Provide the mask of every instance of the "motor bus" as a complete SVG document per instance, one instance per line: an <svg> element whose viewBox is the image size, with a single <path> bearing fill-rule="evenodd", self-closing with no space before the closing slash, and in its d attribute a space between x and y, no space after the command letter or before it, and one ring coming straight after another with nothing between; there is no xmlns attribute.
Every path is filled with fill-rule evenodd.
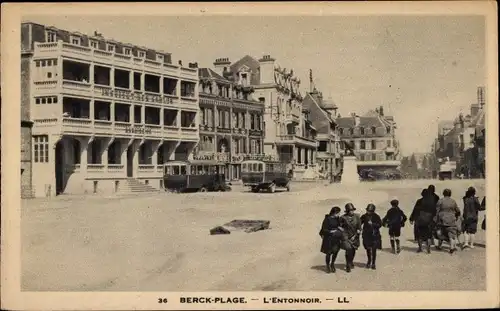
<svg viewBox="0 0 500 311"><path fill-rule="evenodd" d="M231 184L226 181L224 170L225 165L212 161L170 161L164 164L164 186L165 190L179 193L184 192L192 192L196 191L200 192L215 191L231 191Z"/></svg>
<svg viewBox="0 0 500 311"><path fill-rule="evenodd" d="M244 186L251 188L251 191L256 193L265 189L273 194L277 187L284 188L288 191L291 191L290 183L292 176L291 171L287 171L287 165L288 164L274 161L266 161L248 160L241 163L241 178Z"/></svg>

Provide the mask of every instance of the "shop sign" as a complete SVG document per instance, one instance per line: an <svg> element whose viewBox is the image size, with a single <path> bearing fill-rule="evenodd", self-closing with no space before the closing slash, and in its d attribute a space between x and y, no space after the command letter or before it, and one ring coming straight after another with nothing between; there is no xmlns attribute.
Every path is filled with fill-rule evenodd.
<svg viewBox="0 0 500 311"><path fill-rule="evenodd" d="M139 127L130 126L125 128L125 133L140 134L151 134L152 132L150 128L140 127Z"/></svg>
<svg viewBox="0 0 500 311"><path fill-rule="evenodd" d="M135 101L140 101L156 103L170 104L174 103L173 102L172 98L166 97L159 95L136 93L120 90L112 90L106 89L102 91L102 95L112 97L119 99L125 99Z"/></svg>

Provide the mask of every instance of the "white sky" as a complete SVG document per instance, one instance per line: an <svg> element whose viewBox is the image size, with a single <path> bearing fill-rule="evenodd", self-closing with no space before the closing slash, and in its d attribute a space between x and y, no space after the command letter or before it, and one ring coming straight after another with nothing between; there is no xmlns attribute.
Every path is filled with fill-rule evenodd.
<svg viewBox="0 0 500 311"><path fill-rule="evenodd" d="M430 151L430 147L437 134L437 124L439 120L452 119L461 111L467 113L469 105L476 101L476 87L485 84L485 24L483 16L428 16L424 17L408 16L383 16L351 17L329 16L294 17L128 17L75 17L29 16L28 20L88 34L98 31L108 38L172 52L174 61L181 59L185 62L198 62L201 67L210 67L216 58L227 57L235 61L247 54L259 58L266 53L273 56L281 67L292 68L301 79L303 92L308 90L308 69L312 69L318 89L336 102L342 115L346 116L352 112L362 113L384 104L385 113L394 115L398 126L398 136L403 154Z"/></svg>

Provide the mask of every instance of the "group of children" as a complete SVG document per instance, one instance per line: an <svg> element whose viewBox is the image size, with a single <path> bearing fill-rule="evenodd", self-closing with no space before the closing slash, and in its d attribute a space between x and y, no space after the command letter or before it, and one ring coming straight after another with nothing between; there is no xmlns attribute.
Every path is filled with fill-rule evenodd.
<svg viewBox="0 0 500 311"><path fill-rule="evenodd" d="M360 216L353 212L357 209L350 203L346 204L344 214L340 215L341 209L337 206L333 207L330 213L326 215L319 233L322 238L321 252L326 254L326 265L328 273L336 271L334 266L338 253L343 248L346 252L346 272L350 272L354 267L353 261L356 251L360 245L360 236L368 258L366 267L375 270L376 266L377 250L382 250L382 240L380 232L381 227L388 227L391 249L394 254L399 254L401 250L400 239L401 231L408 219L404 212L399 206L399 201L395 199L390 202L391 207L382 219L375 211L376 207L372 204L368 204L365 215ZM418 243L418 252L422 252L422 242L426 242L428 253L430 253L430 245L434 243L434 236L439 240L439 248L446 239L450 244L450 254L455 250L454 240L457 232L463 232L465 239L464 245L469 248L472 244L473 236L476 230L478 211L484 210L485 200L480 204L475 196L475 188L469 187L464 198L464 220L461 228L455 227L454 222L460 217L460 211L456 203L451 197L451 190L445 189L442 200L434 192L434 185L422 191L422 198L417 201L409 220L414 226L415 239Z"/></svg>

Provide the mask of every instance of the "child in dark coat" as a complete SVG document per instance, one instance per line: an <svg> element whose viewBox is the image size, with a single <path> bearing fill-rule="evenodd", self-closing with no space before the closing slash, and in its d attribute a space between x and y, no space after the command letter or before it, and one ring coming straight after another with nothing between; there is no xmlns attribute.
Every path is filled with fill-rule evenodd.
<svg viewBox="0 0 500 311"><path fill-rule="evenodd" d="M363 245L366 251L368 260L366 268L376 269L376 259L377 249L381 249L381 244L382 244L380 231L380 227L382 227L382 221L379 215L375 211L376 208L374 204L368 204L366 209L366 213L361 216L361 222L363 227L362 232Z"/></svg>
<svg viewBox="0 0 500 311"><path fill-rule="evenodd" d="M404 213L399 207L399 201L397 200L390 201L391 207L387 212L386 216L382 220L384 226L387 226L389 230L390 241L391 247L393 253L400 253L401 249L400 246L400 242L401 228L404 227L406 220L407 222L407 217Z"/></svg>
<svg viewBox="0 0 500 311"><path fill-rule="evenodd" d="M341 244L343 240L343 230L341 226L341 220L339 216L341 209L336 206L331 209L329 214L325 215L319 234L322 237L321 252L325 254L326 268L327 273L334 272L336 271L334 264L341 247Z"/></svg>

